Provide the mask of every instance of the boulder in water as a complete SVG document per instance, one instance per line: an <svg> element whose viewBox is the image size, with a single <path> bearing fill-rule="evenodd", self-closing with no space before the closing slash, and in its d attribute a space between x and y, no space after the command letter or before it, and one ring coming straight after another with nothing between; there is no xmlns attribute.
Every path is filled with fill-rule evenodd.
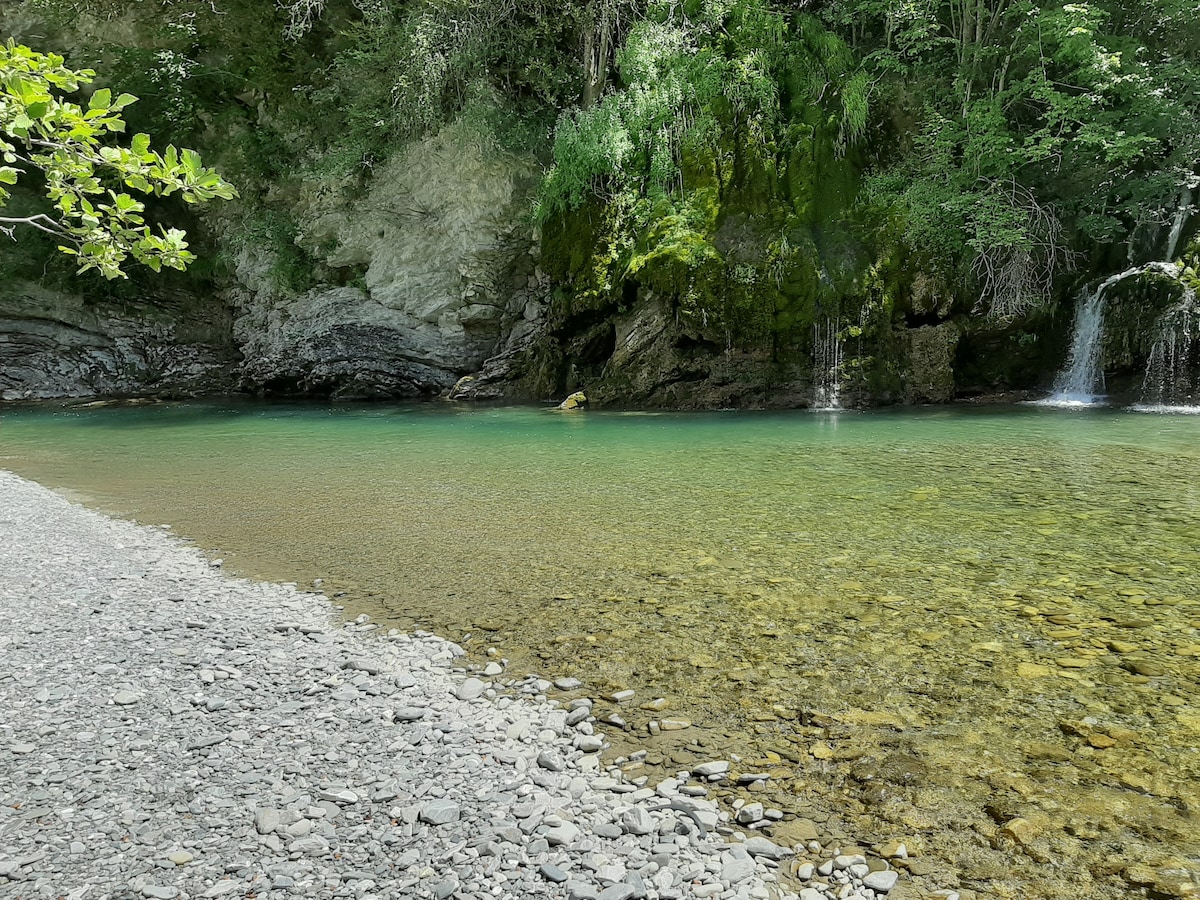
<svg viewBox="0 0 1200 900"><path fill-rule="evenodd" d="M555 408L558 410L575 410L585 408L588 402L587 398L583 392L575 392L569 396L560 404Z"/></svg>

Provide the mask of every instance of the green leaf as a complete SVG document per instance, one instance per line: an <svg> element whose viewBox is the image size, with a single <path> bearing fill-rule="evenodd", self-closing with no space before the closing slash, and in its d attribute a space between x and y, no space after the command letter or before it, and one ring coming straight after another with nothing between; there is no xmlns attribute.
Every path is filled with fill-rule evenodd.
<svg viewBox="0 0 1200 900"><path fill-rule="evenodd" d="M106 109L110 108L111 104L111 90L107 88L101 88L94 92L89 101L89 110Z"/></svg>
<svg viewBox="0 0 1200 900"><path fill-rule="evenodd" d="M148 180L140 174L135 174L125 179L125 183L129 186L143 193L152 193L153 189Z"/></svg>
<svg viewBox="0 0 1200 900"><path fill-rule="evenodd" d="M184 167L189 174L196 176L201 172L203 167L200 155L192 149L184 149L182 152L182 162Z"/></svg>

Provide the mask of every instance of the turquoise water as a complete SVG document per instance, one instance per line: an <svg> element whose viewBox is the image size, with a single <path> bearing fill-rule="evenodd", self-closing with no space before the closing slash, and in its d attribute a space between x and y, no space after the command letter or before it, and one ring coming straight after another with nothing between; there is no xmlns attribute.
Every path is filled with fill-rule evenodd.
<svg viewBox="0 0 1200 900"><path fill-rule="evenodd" d="M646 749L648 766L672 771L698 759L733 753L774 775L766 800L851 844L905 840L930 866L915 865L921 887L959 886L997 897L1117 897L1149 876L1129 865L1150 864L1160 891L1174 890L1200 868L1200 709L1200 417L1014 408L827 414L562 414L530 409L163 404L137 408L17 409L0 412L0 466L77 493L100 509L174 527L244 573L342 591L348 608L459 639L481 660L490 647L516 670L580 676L590 697L632 686L639 694L620 713L631 725L618 750ZM692 727L650 736L648 723L665 718L689 720ZM662 697L665 711L641 710L641 701Z"/></svg>

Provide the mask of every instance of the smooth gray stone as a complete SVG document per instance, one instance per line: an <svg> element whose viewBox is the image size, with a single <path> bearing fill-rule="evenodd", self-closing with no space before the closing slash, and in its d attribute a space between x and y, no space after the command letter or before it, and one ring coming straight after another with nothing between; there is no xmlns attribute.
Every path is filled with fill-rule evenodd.
<svg viewBox="0 0 1200 900"><path fill-rule="evenodd" d="M276 808L260 808L255 811L255 827L259 834L265 835L273 833L280 826L280 813Z"/></svg>
<svg viewBox="0 0 1200 900"><path fill-rule="evenodd" d="M759 821L764 818L764 808L762 803L747 803L737 811L736 820L739 824L751 824Z"/></svg>
<svg viewBox="0 0 1200 900"><path fill-rule="evenodd" d="M206 890L202 896L206 898L215 898L241 890L243 892L246 888L246 884L242 881L231 879L217 881L213 886Z"/></svg>
<svg viewBox="0 0 1200 900"><path fill-rule="evenodd" d="M357 793L348 789L341 789L329 790L323 789L317 791L316 797L320 800L346 805L358 803L360 798Z"/></svg>
<svg viewBox="0 0 1200 900"><path fill-rule="evenodd" d="M393 711L393 717L395 721L404 722L418 721L426 716L428 709L412 706L405 706L397 708Z"/></svg>
<svg viewBox="0 0 1200 900"><path fill-rule="evenodd" d="M419 813L419 820L432 825L444 825L458 821L461 815L461 807L456 803L446 799L437 799L424 804Z"/></svg>
<svg viewBox="0 0 1200 900"><path fill-rule="evenodd" d="M891 891L897 882L899 877L898 873L893 870L885 870L887 871L871 872L862 879L864 886L876 891L885 893Z"/></svg>
<svg viewBox="0 0 1200 900"><path fill-rule="evenodd" d="M626 883L619 883L611 885L600 892L598 896L597 900L630 900L634 897L636 890L633 886Z"/></svg>
<svg viewBox="0 0 1200 900"><path fill-rule="evenodd" d="M553 883L565 883L568 879L568 875L559 867L549 863L543 863L539 868L539 873L547 880Z"/></svg>
<svg viewBox="0 0 1200 900"><path fill-rule="evenodd" d="M329 852L330 848L329 842L322 837L315 835L310 836L293 840L288 846L288 851L292 853L300 853L314 856L323 855Z"/></svg>
<svg viewBox="0 0 1200 900"><path fill-rule="evenodd" d="M599 889L589 883L576 880L569 880L566 889L569 900L598 900L599 894Z"/></svg>
<svg viewBox="0 0 1200 900"><path fill-rule="evenodd" d="M542 768L552 772L560 772L564 770L566 766L565 762L559 754L551 750L544 750L537 756L537 764Z"/></svg>
<svg viewBox="0 0 1200 900"><path fill-rule="evenodd" d="M648 888L642 876L637 872L628 872L622 882L633 888L634 892L633 896L634 900L644 900L648 894Z"/></svg>
<svg viewBox="0 0 1200 900"><path fill-rule="evenodd" d="M577 826L569 822L564 822L560 825L552 827L543 826L542 835L551 846L558 846L572 843L580 837L581 831Z"/></svg>
<svg viewBox="0 0 1200 900"><path fill-rule="evenodd" d="M719 875L722 882L729 885L735 885L753 876L756 870L756 865L751 857L735 858L729 860L722 866Z"/></svg>
<svg viewBox="0 0 1200 900"><path fill-rule="evenodd" d="M654 820L646 810L640 807L629 807L620 813L620 827L627 833L640 836L649 834L654 830L655 824Z"/></svg>
<svg viewBox="0 0 1200 900"><path fill-rule="evenodd" d="M775 860L780 860L789 856L793 855L793 851L775 844L767 839L760 836L747 839L742 846L753 856L763 856Z"/></svg>
<svg viewBox="0 0 1200 900"><path fill-rule="evenodd" d="M758 781L770 780L770 773L743 773L738 776L736 780L738 785L748 785Z"/></svg>
<svg viewBox="0 0 1200 900"><path fill-rule="evenodd" d="M190 751L204 749L218 745L228 740L228 734L221 734L208 736L194 740L185 744L183 749Z"/></svg>
<svg viewBox="0 0 1200 900"><path fill-rule="evenodd" d="M467 701L473 700L481 696L488 687L487 683L475 678L469 678L459 685L455 692L455 696L460 700Z"/></svg>
<svg viewBox="0 0 1200 900"><path fill-rule="evenodd" d="M141 892L144 896L153 900L172 900L179 894L178 890L172 887L155 885L147 885L141 888Z"/></svg>

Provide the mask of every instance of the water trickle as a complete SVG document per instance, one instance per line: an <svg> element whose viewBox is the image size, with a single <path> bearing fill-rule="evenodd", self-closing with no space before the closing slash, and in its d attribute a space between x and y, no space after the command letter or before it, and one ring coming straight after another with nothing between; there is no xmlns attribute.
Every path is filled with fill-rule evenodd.
<svg viewBox="0 0 1200 900"><path fill-rule="evenodd" d="M1192 211L1192 186L1186 186L1180 193L1180 204L1177 210L1168 239L1166 257L1167 261L1174 260L1180 239L1187 221Z"/></svg>
<svg viewBox="0 0 1200 900"><path fill-rule="evenodd" d="M1133 408L1143 411L1200 413L1200 315L1195 292L1185 287L1184 296L1178 304L1165 312L1156 323L1156 338L1148 359L1142 392L1142 401Z"/></svg>
<svg viewBox="0 0 1200 900"><path fill-rule="evenodd" d="M812 410L842 410L840 399L841 380L843 361L843 341L836 319L826 318L824 323L814 323L813 330L813 395Z"/></svg>
<svg viewBox="0 0 1200 900"><path fill-rule="evenodd" d="M1100 363L1105 294L1111 286L1128 278L1148 273L1154 273L1177 279L1181 270L1179 264L1156 261L1126 270L1110 277L1091 290L1086 289L1080 294L1073 329L1071 346L1067 365L1056 378L1051 396L1039 402L1049 406L1089 406L1102 404L1105 399L1103 373Z"/></svg>

